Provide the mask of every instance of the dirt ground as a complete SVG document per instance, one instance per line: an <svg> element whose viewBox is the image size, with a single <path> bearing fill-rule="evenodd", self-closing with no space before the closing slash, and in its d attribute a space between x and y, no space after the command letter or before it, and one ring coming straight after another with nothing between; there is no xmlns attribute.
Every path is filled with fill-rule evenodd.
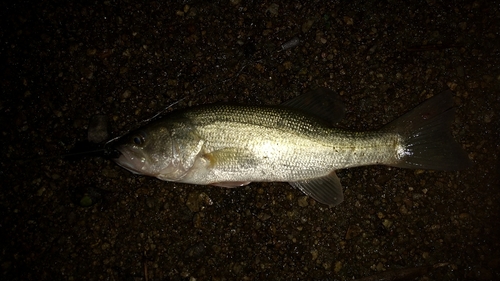
<svg viewBox="0 0 500 281"><path fill-rule="evenodd" d="M500 3L496 1L240 1L130 1L16 1L3 7L0 22L1 86L0 105L1 147L0 194L1 280L354 280L500 280L500 186L499 182L500 36ZM345 190L345 201L337 207L323 206L286 183L255 183L236 189L170 183L131 174L106 158L93 157L71 160L55 157L72 149L77 142L86 141L89 121L95 114L109 117L112 137L120 136L178 100L168 111L206 103L278 104L320 86L337 91L348 108L340 128L363 131L379 128L433 95L448 89L453 92L456 115L452 130L457 141L462 145L475 165L463 171L425 171L372 166L337 171Z"/></svg>

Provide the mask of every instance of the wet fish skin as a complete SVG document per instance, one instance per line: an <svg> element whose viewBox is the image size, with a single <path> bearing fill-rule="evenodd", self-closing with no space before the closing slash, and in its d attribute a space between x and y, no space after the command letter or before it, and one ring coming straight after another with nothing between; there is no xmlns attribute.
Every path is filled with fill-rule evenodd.
<svg viewBox="0 0 500 281"><path fill-rule="evenodd" d="M234 187L245 185L251 182L288 182L320 202L330 205L336 205L343 201L342 187L334 170L358 166L383 164L397 167L452 170L467 167L470 161L460 147L453 141L450 130L453 114L451 93L444 93L425 102L405 115L378 131L364 132L352 132L333 128L327 120L336 120L335 112L330 116L320 101L336 96L332 91L321 88L308 95L300 96L282 106L256 106L212 104L176 111L123 137L113 145L122 153L115 161L121 166L133 173L157 177L162 180L194 184Z"/></svg>

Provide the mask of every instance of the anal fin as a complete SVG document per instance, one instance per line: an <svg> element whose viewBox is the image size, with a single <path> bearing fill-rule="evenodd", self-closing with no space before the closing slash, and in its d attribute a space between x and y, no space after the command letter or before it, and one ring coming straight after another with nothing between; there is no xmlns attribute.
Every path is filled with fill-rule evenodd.
<svg viewBox="0 0 500 281"><path fill-rule="evenodd" d="M344 200L342 187L339 179L334 171L327 176L294 182L289 182L289 184L296 188L300 189L302 192L316 200L321 203L331 206L335 206L339 204Z"/></svg>

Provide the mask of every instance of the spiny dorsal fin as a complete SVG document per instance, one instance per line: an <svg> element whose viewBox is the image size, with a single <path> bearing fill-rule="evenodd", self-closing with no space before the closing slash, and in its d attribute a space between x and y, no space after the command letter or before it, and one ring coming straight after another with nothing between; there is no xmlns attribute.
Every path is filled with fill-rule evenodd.
<svg viewBox="0 0 500 281"><path fill-rule="evenodd" d="M345 115L345 107L338 94L331 90L323 87L321 87L314 90L296 97L281 104L281 106L297 109L325 120L332 124L338 123Z"/></svg>

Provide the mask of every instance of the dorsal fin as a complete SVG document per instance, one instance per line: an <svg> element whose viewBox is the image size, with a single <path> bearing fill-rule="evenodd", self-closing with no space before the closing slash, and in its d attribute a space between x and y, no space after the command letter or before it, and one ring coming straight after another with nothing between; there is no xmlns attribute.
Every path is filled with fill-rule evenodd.
<svg viewBox="0 0 500 281"><path fill-rule="evenodd" d="M345 115L345 107L338 94L327 88L321 87L280 104L283 106L297 109L325 120L332 124L338 123Z"/></svg>

